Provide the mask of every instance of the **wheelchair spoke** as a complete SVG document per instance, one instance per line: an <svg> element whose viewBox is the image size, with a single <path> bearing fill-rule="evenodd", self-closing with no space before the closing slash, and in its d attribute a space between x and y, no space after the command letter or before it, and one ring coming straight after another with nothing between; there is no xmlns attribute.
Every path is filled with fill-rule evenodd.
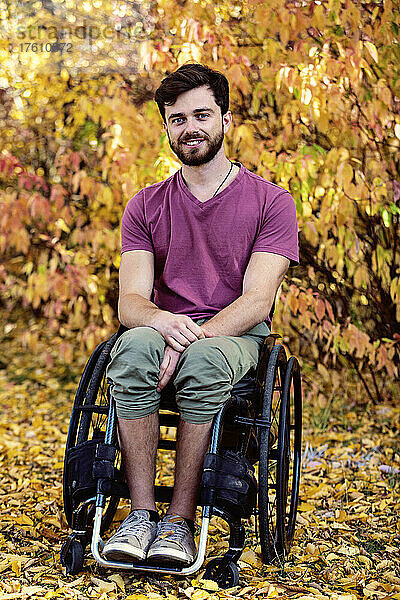
<svg viewBox="0 0 400 600"><path fill-rule="evenodd" d="M274 513L274 512L276 505L276 493L274 496L274 500L272 505L271 507L271 511L270 511L273 515Z"/></svg>
<svg viewBox="0 0 400 600"><path fill-rule="evenodd" d="M104 375L101 383L99 389L98 394L99 406L108 406L107 387L107 383L105 375ZM94 425L94 429L104 430L107 419L106 415L101 415L99 414Z"/></svg>
<svg viewBox="0 0 400 600"><path fill-rule="evenodd" d="M276 428L277 428L279 424L279 420L278 418L279 416L280 404L277 404L274 409L273 408L271 422L275 424Z"/></svg>
<svg viewBox="0 0 400 600"><path fill-rule="evenodd" d="M276 537L276 493L274 496L273 502L270 501L268 507L269 518L270 526L272 530L274 540Z"/></svg>

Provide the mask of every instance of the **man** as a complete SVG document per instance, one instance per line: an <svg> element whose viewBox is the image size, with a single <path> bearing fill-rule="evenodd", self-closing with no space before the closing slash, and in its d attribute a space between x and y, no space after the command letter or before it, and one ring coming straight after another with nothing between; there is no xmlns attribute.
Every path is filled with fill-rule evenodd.
<svg viewBox="0 0 400 600"><path fill-rule="evenodd" d="M241 163L228 161L224 151L223 140L232 123L232 114L229 110L229 83L223 75L200 64L187 64L165 78L156 92L155 97L171 147L184 166L170 178L141 190L129 201L122 218L121 235L122 241L120 273L119 321L131 329L120 336L112 351L107 375L113 381L112 394L116 401L120 442L131 499L131 513L104 547L106 557L116 560L147 560L149 564L189 565L196 553L193 534L197 496L204 456L208 448L213 417L228 398L233 385L258 361L260 347L269 330L268 316L277 290L289 266L298 262L298 236L294 201L288 192L247 170ZM160 521L154 499L155 460L159 433L158 411L161 391L171 379L174 385L181 419L178 430L174 493L167 515Z"/></svg>

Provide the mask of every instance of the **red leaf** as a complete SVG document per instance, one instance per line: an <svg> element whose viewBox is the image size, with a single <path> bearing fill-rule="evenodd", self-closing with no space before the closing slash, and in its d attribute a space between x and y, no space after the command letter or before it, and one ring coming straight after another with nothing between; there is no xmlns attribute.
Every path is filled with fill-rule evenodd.
<svg viewBox="0 0 400 600"><path fill-rule="evenodd" d="M318 298L315 310L316 315L319 321L321 321L325 313L325 304L323 300L319 299Z"/></svg>

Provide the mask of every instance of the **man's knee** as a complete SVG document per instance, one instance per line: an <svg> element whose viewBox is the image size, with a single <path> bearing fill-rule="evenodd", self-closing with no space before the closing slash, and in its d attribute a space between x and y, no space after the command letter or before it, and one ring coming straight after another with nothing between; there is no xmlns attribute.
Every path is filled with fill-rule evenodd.
<svg viewBox="0 0 400 600"><path fill-rule="evenodd" d="M176 392L176 399L181 418L189 423L202 424L210 422L229 396L231 390L232 370L224 355L210 337L192 343L182 354L174 381Z"/></svg>
<svg viewBox="0 0 400 600"><path fill-rule="evenodd" d="M130 419L144 417L158 410L161 395L156 390L159 368L165 343L160 333L149 327L138 327L129 330L120 336L110 353L111 360L107 368L107 377L112 381L111 393L115 400L118 417Z"/></svg>
<svg viewBox="0 0 400 600"><path fill-rule="evenodd" d="M177 366L177 371L175 381L179 383L180 379L190 376L196 379L206 379L209 377L216 378L222 378L228 382L233 376L233 370L225 353L221 347L217 346L213 338L205 338L192 343L183 351Z"/></svg>
<svg viewBox="0 0 400 600"><path fill-rule="evenodd" d="M120 336L111 350L110 355L112 359L117 355L130 355L131 360L138 356L151 355L165 345L164 339L160 333L153 328L144 326L130 329Z"/></svg>

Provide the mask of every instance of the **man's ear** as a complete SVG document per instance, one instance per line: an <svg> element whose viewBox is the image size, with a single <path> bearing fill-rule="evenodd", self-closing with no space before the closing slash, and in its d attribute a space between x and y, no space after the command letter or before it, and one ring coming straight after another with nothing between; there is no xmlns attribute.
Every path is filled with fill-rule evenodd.
<svg viewBox="0 0 400 600"><path fill-rule="evenodd" d="M232 123L232 113L231 111L227 111L223 116L223 119L224 133L227 133Z"/></svg>

